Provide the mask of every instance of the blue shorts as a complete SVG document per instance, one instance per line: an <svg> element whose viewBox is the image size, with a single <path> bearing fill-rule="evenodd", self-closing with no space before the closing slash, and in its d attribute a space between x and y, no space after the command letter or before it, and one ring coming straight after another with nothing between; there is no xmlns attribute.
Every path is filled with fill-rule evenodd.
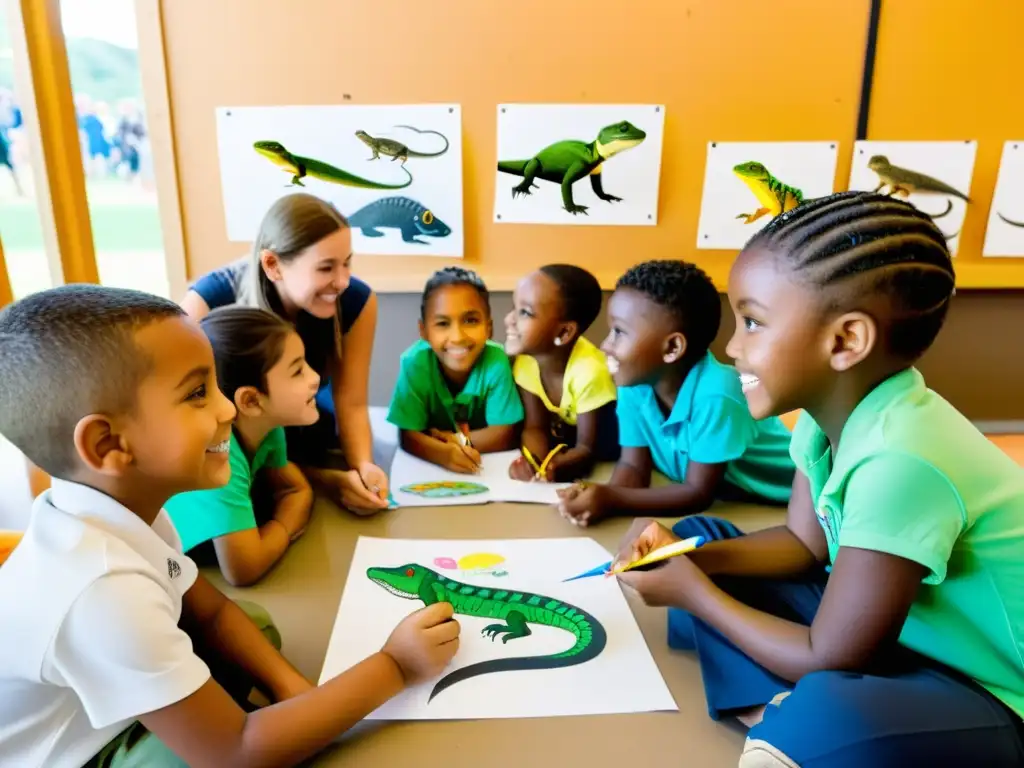
<svg viewBox="0 0 1024 768"><path fill-rule="evenodd" d="M950 668L908 651L889 672L869 675L838 671L811 672L794 685L759 666L709 625L678 609L668 610L668 642L672 648L695 650L699 656L709 715L714 718L769 703L780 693L789 693L782 700L767 707L762 722L750 730L748 738L768 743L803 768L851 768L863 766L1024 766L1024 726L1017 715L979 685ZM787 580L715 577L716 584L737 599L760 610L808 626L812 622L824 592L827 576L823 568L803 578ZM680 520L672 529L682 539L701 534L708 540L733 538L744 534L732 524L720 519L694 515Z"/></svg>

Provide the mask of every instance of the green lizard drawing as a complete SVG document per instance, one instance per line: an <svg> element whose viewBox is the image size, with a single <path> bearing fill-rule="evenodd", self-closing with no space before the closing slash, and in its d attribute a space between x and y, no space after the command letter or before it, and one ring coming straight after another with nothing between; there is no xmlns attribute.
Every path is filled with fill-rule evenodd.
<svg viewBox="0 0 1024 768"><path fill-rule="evenodd" d="M801 190L783 183L771 174L762 163L752 161L736 165L732 171L751 189L761 206L752 214L741 213L735 217L745 219L744 223L749 224L767 214L773 217L793 209L802 203L804 198Z"/></svg>
<svg viewBox="0 0 1024 768"><path fill-rule="evenodd" d="M604 193L601 176L603 163L610 158L643 142L647 133L626 121L603 127L595 140L589 143L577 140L565 140L556 142L546 147L530 159L498 161L497 167L500 172L522 177L523 181L512 189L512 196L529 195L536 179L541 179L560 185L564 209L574 215L587 212L587 206L576 204L573 199L572 185L589 174L593 191L599 199L609 202L619 201L623 198Z"/></svg>
<svg viewBox="0 0 1024 768"><path fill-rule="evenodd" d="M373 137L363 130L356 130L355 135L372 150L372 157L367 160L378 160L382 154L392 157L392 161L401 159L403 166L409 157L418 158L431 158L438 157L446 153L449 148L449 142L446 136L438 131L418 129L412 126L400 125L395 128L404 128L422 134L434 134L440 136L445 142L444 148L437 152L427 153L412 150L405 144L393 139Z"/></svg>
<svg viewBox="0 0 1024 768"><path fill-rule="evenodd" d="M292 175L290 185L305 186L301 179L308 177L331 183L345 186L369 189L399 189L407 187L412 183L413 177L407 169L403 168L408 178L403 184L389 184L366 179L321 161L291 153L283 145L276 141L256 141L253 146L256 152Z"/></svg>
<svg viewBox="0 0 1024 768"><path fill-rule="evenodd" d="M506 589L477 587L449 579L426 567L414 563L395 568L372 567L367 570L367 577L392 594L405 599L422 600L425 606L440 602L450 602L456 614L501 620L505 623L488 624L481 632L492 640L501 635L503 643L531 635L530 623L554 627L570 632L576 638L573 647L559 653L541 656L496 659L473 664L451 672L436 683L427 702L452 685L476 676L503 671L553 669L581 664L596 658L606 646L606 631L597 619L579 608L546 596Z"/></svg>

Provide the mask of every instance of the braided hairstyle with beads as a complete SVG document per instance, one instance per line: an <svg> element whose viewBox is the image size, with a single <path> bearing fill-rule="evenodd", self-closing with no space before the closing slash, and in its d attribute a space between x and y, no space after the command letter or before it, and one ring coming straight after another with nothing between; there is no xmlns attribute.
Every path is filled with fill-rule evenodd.
<svg viewBox="0 0 1024 768"><path fill-rule="evenodd" d="M884 342L889 353L908 360L917 359L933 342L943 324L955 286L955 274L945 237L929 216L907 202L872 192L848 191L806 201L798 207L773 219L749 240L744 250L759 247L784 260L795 277L822 291L830 311L844 311L871 294L885 296L891 308L891 317L881 319L885 327Z"/></svg>

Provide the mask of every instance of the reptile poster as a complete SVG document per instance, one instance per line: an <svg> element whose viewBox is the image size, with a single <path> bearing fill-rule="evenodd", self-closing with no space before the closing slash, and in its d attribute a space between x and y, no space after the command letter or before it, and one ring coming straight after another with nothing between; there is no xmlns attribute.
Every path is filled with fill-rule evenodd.
<svg viewBox="0 0 1024 768"><path fill-rule="evenodd" d="M977 148L976 141L858 141L854 144L852 164L848 189L875 190L906 200L933 217L936 224L946 236L950 252L955 255L967 209L970 204L970 190Z"/></svg>
<svg viewBox="0 0 1024 768"><path fill-rule="evenodd" d="M1005 142L990 211L982 255L986 257L1024 257L1024 140L1013 140Z"/></svg>
<svg viewBox="0 0 1024 768"><path fill-rule="evenodd" d="M498 104L494 218L496 223L515 223L601 225L656 225L658 216L658 203L665 108L661 105L604 105Z"/></svg>
<svg viewBox="0 0 1024 768"><path fill-rule="evenodd" d="M616 579L563 580L611 559L611 554L592 539L442 540L358 538L321 673L321 683L380 649L401 618L440 598L453 604L460 627L460 646L453 660L438 677L407 690L369 715L373 720L519 718L678 710ZM499 568L457 570L446 566L470 560L501 563Z"/></svg>
<svg viewBox="0 0 1024 768"><path fill-rule="evenodd" d="M352 223L354 251L360 255L421 255L463 258L463 241L461 109L457 104L423 105L358 105L223 107L216 111L221 178L227 233L231 241L251 242L267 209L275 199L295 191L307 191L333 203Z"/></svg>
<svg viewBox="0 0 1024 768"><path fill-rule="evenodd" d="M830 194L834 189L839 142L821 141L817 142L709 142L707 147L703 193L697 236L697 247L704 249L741 249L749 239L775 216L792 208L804 199Z"/></svg>

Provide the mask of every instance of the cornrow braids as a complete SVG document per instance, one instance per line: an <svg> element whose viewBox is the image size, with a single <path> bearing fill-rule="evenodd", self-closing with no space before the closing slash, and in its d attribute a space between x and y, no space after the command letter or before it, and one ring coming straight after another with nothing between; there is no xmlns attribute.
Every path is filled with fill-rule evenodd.
<svg viewBox="0 0 1024 768"><path fill-rule="evenodd" d="M448 266L436 271L428 280L424 288L421 299L421 319L426 320L426 308L431 295L441 287L452 285L468 285L474 288L482 299L490 312L489 292L482 278L474 271L457 266Z"/></svg>
<svg viewBox="0 0 1024 768"><path fill-rule="evenodd" d="M652 260L635 265L620 277L615 288L627 288L638 291L674 314L678 324L678 330L686 336L687 344L686 358L692 361L700 358L707 352L718 333L721 321L721 300L714 284L707 274L694 264L680 260Z"/></svg>
<svg viewBox="0 0 1024 768"><path fill-rule="evenodd" d="M886 344L890 352L902 358L915 360L932 344L942 326L955 290L955 273L945 237L929 216L907 202L873 192L848 191L806 201L796 208L773 219L749 241L744 251L756 246L785 259L795 276L829 295L832 310L854 304L872 294L886 296L892 308L891 317L882 319L887 327Z"/></svg>

